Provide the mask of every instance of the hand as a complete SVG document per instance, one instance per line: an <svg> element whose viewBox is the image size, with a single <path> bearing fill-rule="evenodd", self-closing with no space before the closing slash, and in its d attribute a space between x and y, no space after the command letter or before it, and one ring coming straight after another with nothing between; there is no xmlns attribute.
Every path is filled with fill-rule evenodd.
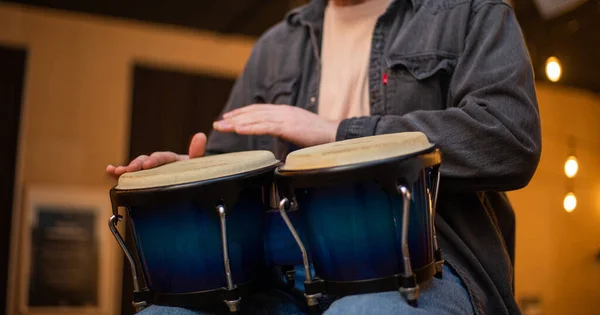
<svg viewBox="0 0 600 315"><path fill-rule="evenodd" d="M207 139L206 135L202 133L196 133L193 137L190 143L188 155L182 155L171 152L157 152L153 153L149 156L145 155L141 155L134 159L126 166L118 166L108 165L105 171L115 179L125 173L138 171L144 169L148 169L157 167L161 165L191 158L204 156Z"/></svg>
<svg viewBox="0 0 600 315"><path fill-rule="evenodd" d="M297 107L286 105L256 104L243 107L224 114L223 119L214 123L213 128L218 131L223 132L233 132L245 135L268 135L275 136L295 144L301 147L307 147L336 141L335 139L339 122L326 119L311 112Z"/></svg>

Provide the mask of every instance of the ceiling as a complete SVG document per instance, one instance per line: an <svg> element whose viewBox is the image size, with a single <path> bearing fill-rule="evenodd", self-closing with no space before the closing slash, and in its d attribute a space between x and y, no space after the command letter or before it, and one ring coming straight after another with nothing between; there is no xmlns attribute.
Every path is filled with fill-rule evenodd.
<svg viewBox="0 0 600 315"><path fill-rule="evenodd" d="M597 78L600 67L600 0L506 0L514 7L528 45L538 79L545 80L544 67L546 59L551 56L559 58L563 67L563 76L559 84L571 85L600 93L600 82ZM184 0L161 1L155 0L131 0L127 1L115 0L3 0L6 1L121 18L132 19L149 22L175 25L192 28L203 29L224 33L234 33L257 37L272 25L280 21L288 10L307 0L216 0L212 1Z"/></svg>

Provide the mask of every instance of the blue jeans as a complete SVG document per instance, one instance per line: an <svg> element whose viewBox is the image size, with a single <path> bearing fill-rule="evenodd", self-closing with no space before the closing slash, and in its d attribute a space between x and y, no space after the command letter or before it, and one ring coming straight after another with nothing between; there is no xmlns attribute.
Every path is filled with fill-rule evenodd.
<svg viewBox="0 0 600 315"><path fill-rule="evenodd" d="M448 266L444 265L443 279L434 278L420 285L419 306L415 308L407 304L398 292L388 292L348 296L333 301L323 315L391 314L450 314L465 315L474 313L468 293L462 282ZM270 291L257 293L247 298L240 313L251 315L275 314L282 315L295 315L306 314L303 306L304 301L296 294L272 288ZM228 314L225 308L198 311L174 307L166 307L153 305L137 314L144 315L153 315L157 314L172 315L199 315Z"/></svg>

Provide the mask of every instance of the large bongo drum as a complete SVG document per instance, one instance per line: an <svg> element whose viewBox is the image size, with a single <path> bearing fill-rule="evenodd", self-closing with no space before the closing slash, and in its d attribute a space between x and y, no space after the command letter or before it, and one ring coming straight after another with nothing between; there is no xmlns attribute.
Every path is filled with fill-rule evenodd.
<svg viewBox="0 0 600 315"><path fill-rule="evenodd" d="M340 296L398 290L412 305L416 305L419 291L418 284L430 279L435 275L440 276L443 262L435 237L434 221L441 157L440 150L421 133L410 132L352 139L298 150L289 154L283 166L278 167L275 173L275 180L281 197L280 212L302 253L306 276L305 293L309 306L315 307L321 294ZM288 218L289 209L296 209L305 226L298 227ZM316 277L311 276L310 269L312 263Z"/></svg>
<svg viewBox="0 0 600 315"><path fill-rule="evenodd" d="M117 184L110 192L113 211L109 224L111 230L128 259L133 274L134 290L134 305L139 310L149 303L155 304L193 308L226 302L232 312L238 311L240 299L248 292L252 291L266 269L263 238L264 230L264 214L268 209L268 203L264 199L264 190L272 187L274 170L280 164L270 151L248 151L204 157L171 163L157 168L122 175ZM122 217L119 213L118 207L125 207L135 247L129 250L115 226Z"/></svg>

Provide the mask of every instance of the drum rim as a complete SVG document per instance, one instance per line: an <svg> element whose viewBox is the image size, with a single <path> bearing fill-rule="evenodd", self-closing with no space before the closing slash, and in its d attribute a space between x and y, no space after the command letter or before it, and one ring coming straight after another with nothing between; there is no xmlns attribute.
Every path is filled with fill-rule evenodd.
<svg viewBox="0 0 600 315"><path fill-rule="evenodd" d="M278 161L271 165L253 170L232 175L217 177L210 179L178 184L157 186L149 188L129 189L119 189L115 185L110 191L110 195L113 206L113 212L119 207L126 207L135 205L150 204L157 201L161 202L173 195L192 195L192 193L200 189L207 189L216 188L220 186L231 186L221 189L226 189L229 196L235 189L241 186L252 186L247 182L256 177L257 184L265 181L263 176L272 176L274 169L281 165L282 161ZM213 204L217 202L219 198L214 196L206 198L214 200ZM198 196L193 196L196 200Z"/></svg>
<svg viewBox="0 0 600 315"><path fill-rule="evenodd" d="M371 167L376 165L396 162L400 162L426 154L431 153L439 149L436 144L431 144L428 148L413 152L408 154L364 162L360 162L336 166L331 167L317 168L298 170L285 170L280 168L284 165L277 167L276 174L280 176L291 177L296 175L301 176L306 174L323 173L333 173L350 171L358 169Z"/></svg>
<svg viewBox="0 0 600 315"><path fill-rule="evenodd" d="M220 181L229 180L233 180L241 178L248 176L248 177L260 174L271 169L278 167L282 162L277 159L273 164L252 170L235 174L230 175L218 176L213 178L200 180L196 180L185 183L171 184L157 185L159 186L141 188L123 189L118 189L118 184L112 187L110 191L116 191L121 194L126 193L143 193L149 191L163 190L166 188L170 189L185 188L196 185L200 186L207 185Z"/></svg>
<svg viewBox="0 0 600 315"><path fill-rule="evenodd" d="M378 278L372 278L360 280L341 281L329 280L318 278L324 282L325 287L324 291L328 294L342 296L360 294L365 294L398 290L400 286L399 282L403 278L403 274L396 274L390 276ZM413 268L413 272L418 285L433 278L436 273L436 261L435 260L419 267Z"/></svg>
<svg viewBox="0 0 600 315"><path fill-rule="evenodd" d="M218 288L191 292L175 293L161 293L155 292L149 289L150 300L156 305L166 306L185 307L191 308L196 307L207 307L224 304L223 303L224 296L228 291L226 287L222 287ZM235 289L241 298L251 295L255 291L264 289L265 284L257 279L251 281L235 284Z"/></svg>
<svg viewBox="0 0 600 315"><path fill-rule="evenodd" d="M325 168L301 170L283 170L281 165L275 169L275 180L278 187L283 189L288 188L304 188L336 184L342 182L347 183L363 181L369 179L376 179L395 186L399 179L403 184L412 184L414 181L415 174L398 174L404 172L392 172L385 166L390 166L399 169L409 168L409 165L415 163L418 169L412 169L412 173L420 173L424 168L433 167L442 163L442 155L441 151L437 145L432 144L429 148L403 155L389 158Z"/></svg>

